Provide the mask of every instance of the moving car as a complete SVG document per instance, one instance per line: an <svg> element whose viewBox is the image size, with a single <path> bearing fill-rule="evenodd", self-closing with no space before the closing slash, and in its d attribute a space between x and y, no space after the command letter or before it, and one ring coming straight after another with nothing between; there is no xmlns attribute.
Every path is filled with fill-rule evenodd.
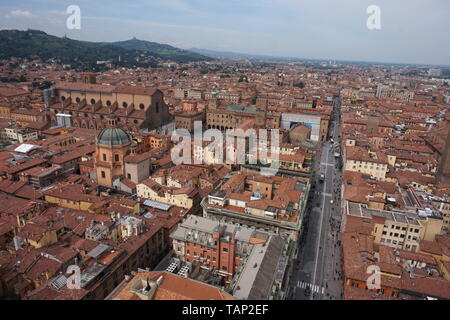
<svg viewBox="0 0 450 320"><path fill-rule="evenodd" d="M321 172L319 179L322 183L323 182L325 177L326 176L322 173Z"/></svg>

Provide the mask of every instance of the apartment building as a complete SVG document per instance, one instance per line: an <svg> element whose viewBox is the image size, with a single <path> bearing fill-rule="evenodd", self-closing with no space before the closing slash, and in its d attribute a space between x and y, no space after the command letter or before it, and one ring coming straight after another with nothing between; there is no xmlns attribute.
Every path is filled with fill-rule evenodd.
<svg viewBox="0 0 450 320"><path fill-rule="evenodd" d="M359 231L374 237L374 243L384 245L399 249L416 252L420 250L420 241L424 240L429 241L433 241L437 235L441 234L443 225L443 219L441 214L435 211L414 213L398 210L392 211L369 209L367 205L346 201L344 209L344 215L343 227L346 232L352 232Z"/></svg>
<svg viewBox="0 0 450 320"><path fill-rule="evenodd" d="M28 128L22 128L8 127L0 130L0 139L9 141L23 143L32 140L37 140L38 138L38 134L36 130Z"/></svg>
<svg viewBox="0 0 450 320"><path fill-rule="evenodd" d="M274 232L287 237L295 241L297 239L300 229L309 186L299 182L295 179L286 178L275 176L270 178L253 172L233 172L230 178L224 180L224 183L209 193L207 198L203 199L201 203L204 217L211 217L231 222L254 227L262 230Z"/></svg>
<svg viewBox="0 0 450 320"><path fill-rule="evenodd" d="M166 204L178 206L182 208L189 209L198 207L201 199L200 198L199 192L196 188L192 187L179 188L175 187L171 187L166 185L162 185L156 181L150 178L143 181L136 186L136 192L139 197L144 199L148 199L154 201Z"/></svg>
<svg viewBox="0 0 450 320"><path fill-rule="evenodd" d="M223 277L225 281L233 290L233 295L239 299L268 299L273 293L273 286L280 288L286 264L282 263L286 245L285 239L273 233L260 231L249 227L223 222L218 220L190 215L171 235L174 251L177 257L183 261L199 263L203 267ZM276 271L280 271L277 276L273 276Z"/></svg>
<svg viewBox="0 0 450 320"><path fill-rule="evenodd" d="M438 210L442 213L443 217L443 225L449 232L450 230L450 200L443 198L437 197L433 197L431 200L432 202Z"/></svg>
<svg viewBox="0 0 450 320"><path fill-rule="evenodd" d="M174 90L174 98L181 99L190 99L201 100L203 95L203 91L201 89L191 88L178 88Z"/></svg>
<svg viewBox="0 0 450 320"><path fill-rule="evenodd" d="M450 282L445 278L446 274L440 271L439 262L434 256L424 253L412 252L394 248L384 245L377 245L372 236L356 232L345 232L342 236L342 248L344 291L343 299L348 300L448 300L450 296ZM380 287L369 288L369 277L375 267L380 269Z"/></svg>
<svg viewBox="0 0 450 320"><path fill-rule="evenodd" d="M238 128L237 127L247 120L252 119L261 127L266 128L271 128L275 129L280 128L280 114L276 112L268 111L254 107L232 104L224 108L209 108L206 113L206 123L208 130L209 128L223 130Z"/></svg>
<svg viewBox="0 0 450 320"><path fill-rule="evenodd" d="M404 89L395 88L390 86L386 85L379 84L377 87L376 96L378 98L393 98L398 99L404 101L409 101L414 98L414 92Z"/></svg>
<svg viewBox="0 0 450 320"><path fill-rule="evenodd" d="M238 104L241 100L241 94L239 93L231 93L224 91L210 91L204 93L204 99L207 100L218 99L223 100L229 103Z"/></svg>
<svg viewBox="0 0 450 320"><path fill-rule="evenodd" d="M361 147L355 146L345 146L345 170L359 172L369 175L373 177L378 180L386 181L386 175L388 171L388 166L389 162L387 156L381 152L377 151L371 151L367 149Z"/></svg>
<svg viewBox="0 0 450 320"><path fill-rule="evenodd" d="M189 131L189 132L193 132L194 130L194 123L197 121L203 123L204 117L204 112L202 111L184 111L176 114L175 115L175 123L176 129L185 129Z"/></svg>

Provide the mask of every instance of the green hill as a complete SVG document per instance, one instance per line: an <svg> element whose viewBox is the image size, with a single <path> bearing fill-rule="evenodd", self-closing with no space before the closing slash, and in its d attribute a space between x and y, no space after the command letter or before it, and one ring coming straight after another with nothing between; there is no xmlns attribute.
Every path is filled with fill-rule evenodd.
<svg viewBox="0 0 450 320"><path fill-rule="evenodd" d="M74 40L62 36L62 38L50 35L42 31L36 30L18 31L20 30L0 30L0 59L8 59L12 57L33 59L34 58L39 58L45 61L50 59L54 59L63 64L69 64L74 68L78 70L87 70L98 71L106 67L103 65L98 65L96 61L110 61L114 66L137 67L156 67L158 62L162 60L169 60L181 62L195 61L202 60L202 56L194 53L164 45L142 41L145 45L141 45L141 49L137 47L132 47L136 40L130 40L132 44L122 45L90 42ZM203 60L208 60L211 58L205 57ZM127 40L121 43L128 43ZM154 50L150 50L151 46Z"/></svg>
<svg viewBox="0 0 450 320"><path fill-rule="evenodd" d="M207 56L196 53L190 51L177 48L169 45L146 41L134 38L130 40L107 43L109 45L120 47L126 49L139 50L148 52L156 54L161 57L165 59L170 60L181 63L196 61L208 61L213 60L212 58Z"/></svg>

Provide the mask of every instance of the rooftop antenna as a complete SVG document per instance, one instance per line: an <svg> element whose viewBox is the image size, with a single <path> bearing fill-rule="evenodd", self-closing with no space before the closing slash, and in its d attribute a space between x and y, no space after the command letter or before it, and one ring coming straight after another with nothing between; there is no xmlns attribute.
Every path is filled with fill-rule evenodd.
<svg viewBox="0 0 450 320"><path fill-rule="evenodd" d="M146 286L145 291L150 291L151 288L148 277L147 279L147 283Z"/></svg>

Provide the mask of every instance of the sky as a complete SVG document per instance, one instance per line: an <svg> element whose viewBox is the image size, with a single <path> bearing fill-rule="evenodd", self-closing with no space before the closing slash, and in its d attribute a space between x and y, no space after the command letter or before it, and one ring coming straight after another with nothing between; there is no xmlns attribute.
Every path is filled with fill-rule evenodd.
<svg viewBox="0 0 450 320"><path fill-rule="evenodd" d="M223 51L315 59L450 65L450 0L127 0L0 0L0 29L39 29L51 34L79 40L108 42L134 38L168 44L181 48L198 48ZM66 22L70 14L65 12L70 5L78 5L81 12L81 28L73 30L67 29ZM371 4L380 8L380 29L370 30L366 23L371 14L366 11Z"/></svg>

